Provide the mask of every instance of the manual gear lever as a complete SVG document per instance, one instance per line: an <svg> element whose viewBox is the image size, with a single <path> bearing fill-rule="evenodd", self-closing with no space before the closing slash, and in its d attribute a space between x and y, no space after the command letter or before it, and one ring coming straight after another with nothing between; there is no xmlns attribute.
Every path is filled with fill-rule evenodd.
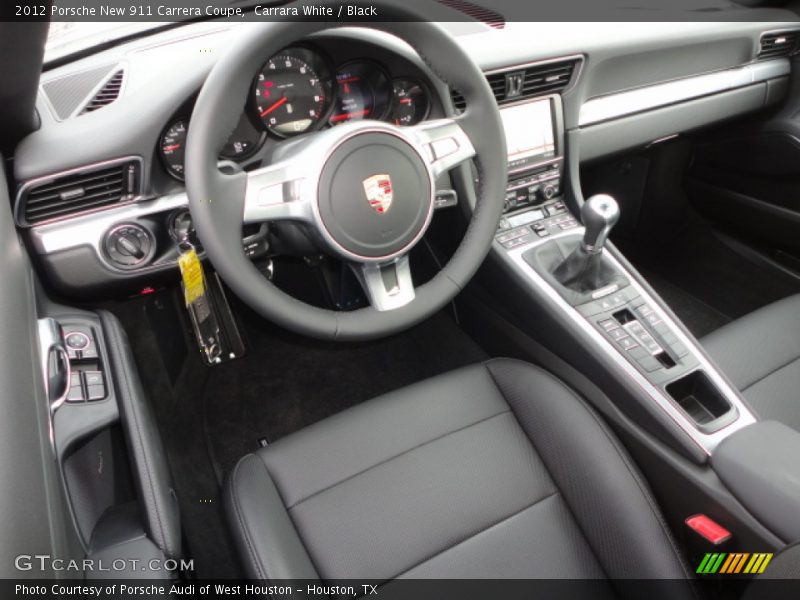
<svg viewBox="0 0 800 600"><path fill-rule="evenodd" d="M602 253L610 232L620 217L619 207L614 198L606 194L598 194L589 198L581 208L581 219L585 228L583 239L567 258L553 271L553 275L560 284L580 292L590 292L608 285L613 279L615 274L613 269L603 263Z"/></svg>
<svg viewBox="0 0 800 600"><path fill-rule="evenodd" d="M585 232L581 246L589 254L601 253L611 230L619 219L620 213L618 204L612 196L605 194L598 194L589 198L581 208L581 220L585 228Z"/></svg>

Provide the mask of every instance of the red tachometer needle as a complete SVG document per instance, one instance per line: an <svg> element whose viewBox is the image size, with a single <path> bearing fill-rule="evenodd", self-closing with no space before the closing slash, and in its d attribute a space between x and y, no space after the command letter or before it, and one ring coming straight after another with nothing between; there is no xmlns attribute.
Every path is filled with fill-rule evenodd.
<svg viewBox="0 0 800 600"><path fill-rule="evenodd" d="M288 97L284 96L274 103L262 112L259 114L262 118L275 110L282 105L288 101Z"/></svg>
<svg viewBox="0 0 800 600"><path fill-rule="evenodd" d="M180 144L172 144L174 145L165 146L163 149L164 152L168 152L176 150L180 148Z"/></svg>

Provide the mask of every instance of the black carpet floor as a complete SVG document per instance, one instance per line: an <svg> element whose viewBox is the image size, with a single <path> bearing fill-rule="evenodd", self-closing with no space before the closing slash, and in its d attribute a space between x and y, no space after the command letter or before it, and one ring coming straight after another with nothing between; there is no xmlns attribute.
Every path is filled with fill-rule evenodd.
<svg viewBox="0 0 800 600"><path fill-rule="evenodd" d="M215 367L204 366L186 328L186 321L177 293L164 292L138 300L107 306L120 317L128 333L142 378L155 410L181 508L184 536L198 578L230 578L242 576L223 513L220 495L222 479L242 456L257 449L261 439L271 442L333 414L378 395L455 368L486 360L486 354L458 327L449 314L442 313L406 332L377 342L358 344L323 343L291 334L268 323L240 305L235 310L248 346L244 357Z"/></svg>
<svg viewBox="0 0 800 600"><path fill-rule="evenodd" d="M800 292L797 282L784 277L781 273L764 267L749 260L736 252L718 238L709 226L698 222L670 236L668 242L614 240L625 255L642 273L693 333L697 337L701 337L729 322L779 299Z"/></svg>
<svg viewBox="0 0 800 600"><path fill-rule="evenodd" d="M485 360L488 356L443 312L411 330L389 338L362 344L323 343L291 334L240 309L247 338L247 353L243 358L212 368L205 388L203 405L208 439L215 458L218 472L228 472L242 456L257 449L261 440L271 442L333 414L381 394L456 368Z"/></svg>

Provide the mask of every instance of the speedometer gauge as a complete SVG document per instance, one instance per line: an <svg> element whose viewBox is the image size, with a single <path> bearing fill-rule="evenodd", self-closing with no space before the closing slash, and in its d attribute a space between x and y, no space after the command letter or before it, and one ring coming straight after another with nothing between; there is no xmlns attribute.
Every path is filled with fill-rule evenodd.
<svg viewBox="0 0 800 600"><path fill-rule="evenodd" d="M303 133L312 129L326 116L331 105L332 85L330 71L321 57L310 50L303 48L295 48L286 50L271 58L264 66L255 81L253 93L255 109L258 117L268 130L280 136L289 136Z"/></svg>

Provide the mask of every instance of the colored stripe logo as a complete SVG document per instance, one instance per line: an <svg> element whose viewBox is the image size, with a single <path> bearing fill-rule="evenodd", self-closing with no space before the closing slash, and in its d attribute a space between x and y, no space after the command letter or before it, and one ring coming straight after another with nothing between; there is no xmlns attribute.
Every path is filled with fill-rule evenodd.
<svg viewBox="0 0 800 600"><path fill-rule="evenodd" d="M773 557L773 553L706 553L696 571L699 574L759 574L764 572L767 566Z"/></svg>

